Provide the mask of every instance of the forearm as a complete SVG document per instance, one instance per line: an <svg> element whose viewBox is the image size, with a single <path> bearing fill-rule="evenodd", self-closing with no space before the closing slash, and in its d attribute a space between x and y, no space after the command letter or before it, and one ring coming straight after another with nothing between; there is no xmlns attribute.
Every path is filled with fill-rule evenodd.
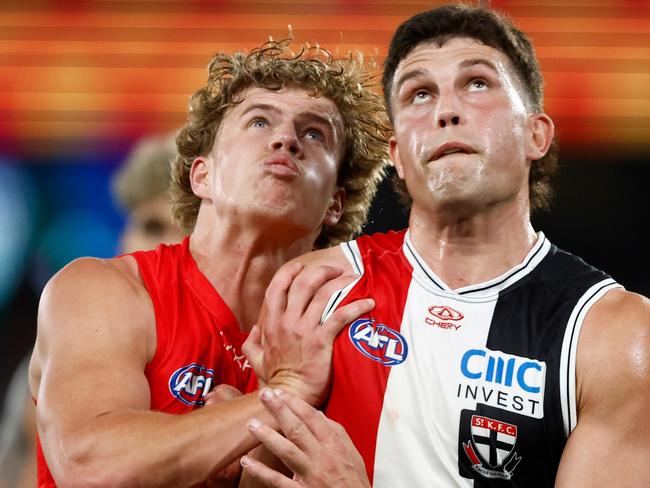
<svg viewBox="0 0 650 488"><path fill-rule="evenodd" d="M42 430L45 453L55 478L60 486L162 486L190 486L207 478L210 473L218 471L258 444L246 429L246 422L252 417L270 420L260 403L256 392L224 403L206 407L186 415L174 415L142 410L117 410L98 416L71 429L60 429L58 435L46 424Z"/></svg>

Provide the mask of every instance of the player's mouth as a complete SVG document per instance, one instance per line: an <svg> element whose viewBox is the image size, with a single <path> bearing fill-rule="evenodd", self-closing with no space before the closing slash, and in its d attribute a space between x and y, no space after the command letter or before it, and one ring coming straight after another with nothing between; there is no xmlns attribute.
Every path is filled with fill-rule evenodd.
<svg viewBox="0 0 650 488"><path fill-rule="evenodd" d="M459 153L466 154L474 154L476 151L470 146L466 144L454 141L450 141L441 145L436 149L428 160L428 162L432 162L440 159L446 156Z"/></svg>
<svg viewBox="0 0 650 488"><path fill-rule="evenodd" d="M285 155L273 155L265 160L264 163L265 168L277 175L284 176L296 176L300 174L300 169L297 163L291 158Z"/></svg>

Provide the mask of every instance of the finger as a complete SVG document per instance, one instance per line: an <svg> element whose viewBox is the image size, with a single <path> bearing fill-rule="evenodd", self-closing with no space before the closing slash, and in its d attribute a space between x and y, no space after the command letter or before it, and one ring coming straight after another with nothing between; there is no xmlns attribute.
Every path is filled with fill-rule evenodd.
<svg viewBox="0 0 650 488"><path fill-rule="evenodd" d="M232 482L238 478L241 472L241 461L239 458L215 474L211 474L209 479L206 484L207 486L214 487L219 487L232 486Z"/></svg>
<svg viewBox="0 0 650 488"><path fill-rule="evenodd" d="M304 473L308 466L309 461L304 453L292 442L268 426L263 424L258 419L251 419L247 425L248 429L253 436L273 454L279 458L287 467L295 473Z"/></svg>
<svg viewBox="0 0 650 488"><path fill-rule="evenodd" d="M305 426L306 426L316 439L322 441L332 436L335 432L335 427L336 423L327 418L320 410L316 409L306 402L292 394L284 392L278 397Z"/></svg>
<svg viewBox="0 0 650 488"><path fill-rule="evenodd" d="M333 341L336 336L342 329L345 325L356 319L360 316L374 309L375 305L375 301L371 298L367 298L354 301L338 309L323 323L322 332L328 340Z"/></svg>
<svg viewBox="0 0 650 488"><path fill-rule="evenodd" d="M291 285L287 299L287 310L297 316L302 315L322 287L331 280L338 277L343 273L340 268L329 266L311 266L303 269L295 278Z"/></svg>
<svg viewBox="0 0 650 488"><path fill-rule="evenodd" d="M241 471L241 467L240 460L238 459L233 462L222 470L219 474L218 477L222 479L229 480L235 480L239 476Z"/></svg>
<svg viewBox="0 0 650 488"><path fill-rule="evenodd" d="M236 388L230 385L224 384L218 385L206 395L205 400L205 405L213 405L225 401L229 400L242 395L242 393Z"/></svg>
<svg viewBox="0 0 650 488"><path fill-rule="evenodd" d="M242 351L248 361L258 377L259 378L265 378L263 368L263 356L264 350L261 341L261 333L260 328L256 325L254 325L242 346Z"/></svg>
<svg viewBox="0 0 650 488"><path fill-rule="evenodd" d="M283 313L287 306L287 296L290 287L295 278L305 266L298 262L292 262L285 265L275 274L265 292L263 309L264 315L271 317L276 317ZM268 322L272 325L274 321L272 320Z"/></svg>
<svg viewBox="0 0 650 488"><path fill-rule="evenodd" d="M341 275L332 279L331 279L322 285L310 303L305 313L305 318L307 319L307 323L314 323L320 325L321 318L325 309L332 298L333 298L332 304L336 301L336 295L341 292L351 283L359 277L352 275Z"/></svg>
<svg viewBox="0 0 650 488"><path fill-rule="evenodd" d="M265 408L271 413L276 420L281 431L285 434L286 438L299 448L308 452L316 444L316 440L305 424L297 417L285 403L283 399L284 393L279 396L269 388L263 388L260 392L260 399ZM292 466L286 465L295 471ZM296 458L296 462L300 461Z"/></svg>
<svg viewBox="0 0 650 488"><path fill-rule="evenodd" d="M274 488L295 488L300 487L298 483L289 478L285 475L268 467L262 463L248 456L243 456L241 459L241 464L245 472L252 478L260 483L264 486Z"/></svg>

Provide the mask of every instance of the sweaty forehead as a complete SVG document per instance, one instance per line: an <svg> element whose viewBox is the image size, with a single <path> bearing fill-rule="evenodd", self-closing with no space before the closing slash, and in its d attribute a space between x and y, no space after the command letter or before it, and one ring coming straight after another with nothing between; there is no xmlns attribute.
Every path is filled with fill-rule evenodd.
<svg viewBox="0 0 650 488"><path fill-rule="evenodd" d="M457 69L463 66L463 63L472 60L485 60L503 74L511 75L511 64L508 57L502 52L475 39L462 37L456 37L448 40L441 45L437 41L422 43L413 48L400 62L395 72L393 80L393 91L397 87L402 77L410 71L416 69L434 72L449 69Z"/></svg>

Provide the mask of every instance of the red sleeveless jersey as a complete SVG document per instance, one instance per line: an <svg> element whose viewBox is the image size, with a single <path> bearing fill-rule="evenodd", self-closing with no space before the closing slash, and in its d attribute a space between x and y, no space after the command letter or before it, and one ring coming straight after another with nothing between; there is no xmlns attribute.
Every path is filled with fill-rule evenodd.
<svg viewBox="0 0 650 488"><path fill-rule="evenodd" d="M142 280L151 298L155 311L157 342L156 353L145 369L151 393L151 410L179 414L187 413L203 405L205 395L216 385L226 383L245 393L253 391L257 388L257 381L253 371L241 352L241 346L247 335L239 329L235 316L218 293L198 268L189 250L189 237L180 244L172 245L161 245L153 251L140 251L130 254L136 259ZM37 451L38 471L38 484L40 488L56 486L47 466L38 441Z"/></svg>

